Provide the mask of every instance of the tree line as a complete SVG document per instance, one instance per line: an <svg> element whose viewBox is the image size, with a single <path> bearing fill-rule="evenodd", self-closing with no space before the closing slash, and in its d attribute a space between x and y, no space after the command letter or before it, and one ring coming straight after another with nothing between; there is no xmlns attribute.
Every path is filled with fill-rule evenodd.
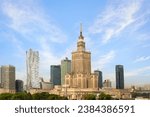
<svg viewBox="0 0 150 117"><path fill-rule="evenodd" d="M68 100L68 98L66 97L54 94L49 94L48 92L44 92L40 93L31 94L27 92L21 92L13 94L9 93L4 93L0 94L0 100ZM113 98L109 95L104 93L100 93L98 96L94 94L86 94L82 96L82 100L113 100Z"/></svg>
<svg viewBox="0 0 150 117"><path fill-rule="evenodd" d="M89 94L83 95L83 99L86 100L115 100L110 96L112 95L106 94L102 92L103 93L101 93L98 95L93 94Z"/></svg>
<svg viewBox="0 0 150 117"><path fill-rule="evenodd" d="M67 97L57 95L53 94L50 94L47 92L38 93L32 94L25 92L20 92L18 93L13 94L9 93L4 93L0 94L0 100L67 100Z"/></svg>

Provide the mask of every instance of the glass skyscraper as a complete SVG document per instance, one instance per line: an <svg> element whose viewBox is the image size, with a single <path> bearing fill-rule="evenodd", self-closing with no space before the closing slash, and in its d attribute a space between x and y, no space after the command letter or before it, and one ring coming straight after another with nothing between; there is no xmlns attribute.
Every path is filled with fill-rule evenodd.
<svg viewBox="0 0 150 117"><path fill-rule="evenodd" d="M103 81L102 76L102 72L98 70L95 70L94 73L96 73L98 76L98 87L101 88L103 87Z"/></svg>
<svg viewBox="0 0 150 117"><path fill-rule="evenodd" d="M16 92L23 92L23 81L21 80L16 80L15 83Z"/></svg>
<svg viewBox="0 0 150 117"><path fill-rule="evenodd" d="M52 85L61 85L61 69L60 65L51 65L50 70L50 75L51 77L50 82L54 84Z"/></svg>
<svg viewBox="0 0 150 117"><path fill-rule="evenodd" d="M116 69L115 67L116 73L116 89L124 89L124 70L123 65L116 65Z"/></svg>
<svg viewBox="0 0 150 117"><path fill-rule="evenodd" d="M71 73L71 60L70 60L66 57L65 59L61 61L61 85L65 84L65 76L67 73Z"/></svg>

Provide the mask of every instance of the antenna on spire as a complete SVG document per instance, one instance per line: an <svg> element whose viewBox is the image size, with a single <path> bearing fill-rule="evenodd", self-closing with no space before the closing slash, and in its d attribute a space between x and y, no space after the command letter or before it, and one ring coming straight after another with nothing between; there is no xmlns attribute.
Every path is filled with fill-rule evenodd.
<svg viewBox="0 0 150 117"><path fill-rule="evenodd" d="M80 32L82 32L82 23L80 23Z"/></svg>
<svg viewBox="0 0 150 117"><path fill-rule="evenodd" d="M80 37L83 38L82 33L82 23L80 23Z"/></svg>

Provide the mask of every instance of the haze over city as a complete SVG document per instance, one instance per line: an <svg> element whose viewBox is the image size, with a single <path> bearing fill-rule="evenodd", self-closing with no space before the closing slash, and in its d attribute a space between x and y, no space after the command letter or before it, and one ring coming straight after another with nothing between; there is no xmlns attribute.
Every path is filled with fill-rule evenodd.
<svg viewBox="0 0 150 117"><path fill-rule="evenodd" d="M1 47L0 52L0 65L5 65L10 64L16 66L16 79L26 80L26 51L31 48L35 50L39 51L40 61L40 75L45 79L49 80L50 76L50 65L55 65L60 64L61 60L67 57L71 60L71 52L76 50L76 45L79 35L80 23L84 24L83 25L83 33L86 44L86 50L90 50L92 59L91 63L92 67L92 71L98 69L103 72L103 79L109 79L115 83L115 65L120 64L124 66L125 86L133 84L150 84L150 39L149 35L150 25L150 7L148 0L120 0L122 1L114 0L113 1L107 0L66 0L62 1L54 0L7 0L0 0L0 43Z"/></svg>

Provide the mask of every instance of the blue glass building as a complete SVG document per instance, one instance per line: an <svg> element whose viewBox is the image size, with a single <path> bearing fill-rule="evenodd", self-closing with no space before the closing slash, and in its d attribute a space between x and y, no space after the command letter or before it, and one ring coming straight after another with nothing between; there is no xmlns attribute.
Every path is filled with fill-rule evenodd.
<svg viewBox="0 0 150 117"><path fill-rule="evenodd" d="M54 84L52 85L61 85L61 66L59 65L51 65L50 70L50 75L51 77L50 82Z"/></svg>
<svg viewBox="0 0 150 117"><path fill-rule="evenodd" d="M115 69L116 71L116 89L124 89L124 70L123 65L116 65Z"/></svg>
<svg viewBox="0 0 150 117"><path fill-rule="evenodd" d="M98 70L95 70L94 73L96 73L98 76L98 87L101 88L103 87L103 83L102 72Z"/></svg>

